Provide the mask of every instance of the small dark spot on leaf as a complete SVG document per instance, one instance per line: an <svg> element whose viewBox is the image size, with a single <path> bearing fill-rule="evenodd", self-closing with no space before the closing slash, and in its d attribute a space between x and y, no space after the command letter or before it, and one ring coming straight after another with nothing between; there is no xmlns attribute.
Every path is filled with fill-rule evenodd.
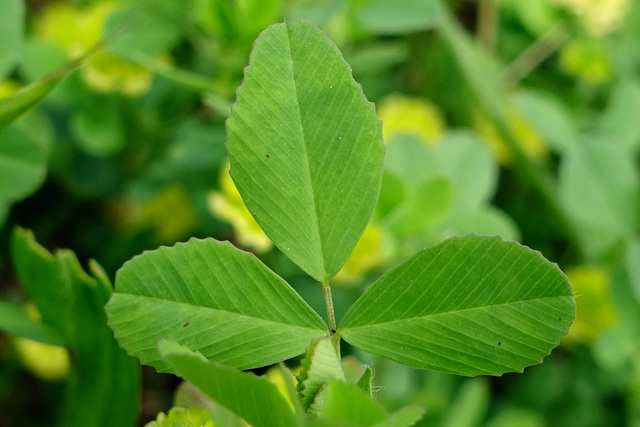
<svg viewBox="0 0 640 427"><path fill-rule="evenodd" d="M562 318L559 318L559 321L562 321Z"/></svg>
<svg viewBox="0 0 640 427"><path fill-rule="evenodd" d="M330 330L331 334L335 334L337 332L336 329L332 329Z"/></svg>
<svg viewBox="0 0 640 427"><path fill-rule="evenodd" d="M183 324L183 328L189 326L190 324L190 322L187 322Z"/></svg>
<svg viewBox="0 0 640 427"><path fill-rule="evenodd" d="M270 158L270 155L268 154L266 154L266 158Z"/></svg>
<svg viewBox="0 0 640 427"><path fill-rule="evenodd" d="M500 346L503 344L500 342L498 342L497 345Z"/></svg>

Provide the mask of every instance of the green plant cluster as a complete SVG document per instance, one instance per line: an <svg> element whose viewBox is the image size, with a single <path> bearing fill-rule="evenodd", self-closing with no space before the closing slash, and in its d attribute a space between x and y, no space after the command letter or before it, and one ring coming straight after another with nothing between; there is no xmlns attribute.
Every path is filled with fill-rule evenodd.
<svg viewBox="0 0 640 427"><path fill-rule="evenodd" d="M638 166L640 93L640 5L628 0L479 0L475 2L432 0L146 0L86 0L47 2L7 0L0 4L0 310L0 425L102 426L153 425L252 426L576 426L633 425L640 420L640 170ZM170 372L186 380L177 390L152 388L165 377L155 372ZM33 236L48 247L71 247L49 253Z"/></svg>

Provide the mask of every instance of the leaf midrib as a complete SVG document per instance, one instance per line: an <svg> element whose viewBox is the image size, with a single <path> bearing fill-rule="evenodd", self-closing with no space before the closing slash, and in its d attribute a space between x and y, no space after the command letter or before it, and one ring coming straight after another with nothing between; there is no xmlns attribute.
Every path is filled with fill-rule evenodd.
<svg viewBox="0 0 640 427"><path fill-rule="evenodd" d="M322 238L319 227L319 223L318 207L316 200L315 192L311 175L311 170L307 148L307 139L302 121L300 106L300 99L298 95L298 90L295 69L294 70L295 62L293 59L291 47L290 26L286 25L286 31L287 51L289 59L291 73L291 77L293 84L294 95L297 102L295 104L300 131L302 138L302 149L304 152L305 164L309 185L311 198L313 206L313 211L315 224L314 229L319 247L320 265L322 269L322 276L325 280L327 273L326 263L324 255L324 247Z"/></svg>
<svg viewBox="0 0 640 427"><path fill-rule="evenodd" d="M215 308L209 306L184 302L137 294L125 292L118 292L113 295L126 296L150 300L161 301L159 302L174 304L208 310L224 313L230 313L242 317L260 320L272 323L293 326L305 329L323 331L324 333L324 329L301 325L298 323L284 322L264 317L250 315L232 310Z"/></svg>
<svg viewBox="0 0 640 427"><path fill-rule="evenodd" d="M464 312L489 308L529 302L532 301L540 301L549 299L566 298L571 298L571 295L558 295L556 296L552 296L537 298L533 298L486 305L446 311L442 311L425 315L409 317L398 318L391 320L379 322L362 324L355 326L340 327L339 330L343 331L345 330L373 326L404 322L419 319L423 319L442 315L462 313Z"/></svg>

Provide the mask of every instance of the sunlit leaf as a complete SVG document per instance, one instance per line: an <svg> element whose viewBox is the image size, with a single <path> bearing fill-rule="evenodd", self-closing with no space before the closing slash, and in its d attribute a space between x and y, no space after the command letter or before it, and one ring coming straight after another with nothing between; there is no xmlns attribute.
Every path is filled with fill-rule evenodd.
<svg viewBox="0 0 640 427"><path fill-rule="evenodd" d="M380 189L384 151L380 123L376 120L373 105L366 100L361 89L352 79L349 68L334 44L311 23L294 22L274 25L265 30L255 43L243 85L238 91L237 101L227 122L228 136L227 148L231 159L231 175L250 212L278 248L318 281L332 278L340 269L354 247L372 215Z"/></svg>
<svg viewBox="0 0 640 427"><path fill-rule="evenodd" d="M272 272L253 255L235 248L228 242L192 239L188 242L144 253L127 262L118 272L116 278L116 289L106 309L110 324L120 344L143 363L151 365L164 372L170 368L159 356L155 343L162 338L171 339L195 349L208 358L242 369L254 368L267 365L301 354L312 340L326 334L326 326L322 320L286 282Z"/></svg>
<svg viewBox="0 0 640 427"><path fill-rule="evenodd" d="M45 381L59 381L65 379L69 374L70 359L68 350L64 347L46 344L28 339L19 337L14 337L13 344L21 363L32 373L37 377Z"/></svg>
<svg viewBox="0 0 640 427"><path fill-rule="evenodd" d="M417 368L438 370L464 375L499 375L505 372L520 371L527 366L538 363L555 347L567 332L575 313L574 297L567 279L557 266L548 262L538 253L516 243L505 242L498 238L468 236L461 238L454 238L422 251L375 282L345 314L338 331L347 342L363 350Z"/></svg>

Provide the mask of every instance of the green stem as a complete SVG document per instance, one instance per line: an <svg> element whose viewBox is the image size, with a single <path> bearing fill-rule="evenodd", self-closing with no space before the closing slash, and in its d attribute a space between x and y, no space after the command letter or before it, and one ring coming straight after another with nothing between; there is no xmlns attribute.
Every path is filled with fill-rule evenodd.
<svg viewBox="0 0 640 427"><path fill-rule="evenodd" d="M476 28L476 35L479 42L487 49L491 51L495 48L496 39L498 16L498 9L495 0L480 0L478 8L478 20Z"/></svg>
<svg viewBox="0 0 640 427"><path fill-rule="evenodd" d="M330 285L328 280L324 280L322 285L323 287L323 292L327 311L327 315L329 326L329 330L333 336L336 332L337 327L336 324L335 315Z"/></svg>
<svg viewBox="0 0 640 427"><path fill-rule="evenodd" d="M506 81L512 85L515 85L539 66L542 62L566 43L572 35L564 21L559 21L549 29L518 56L503 70L503 76Z"/></svg>

